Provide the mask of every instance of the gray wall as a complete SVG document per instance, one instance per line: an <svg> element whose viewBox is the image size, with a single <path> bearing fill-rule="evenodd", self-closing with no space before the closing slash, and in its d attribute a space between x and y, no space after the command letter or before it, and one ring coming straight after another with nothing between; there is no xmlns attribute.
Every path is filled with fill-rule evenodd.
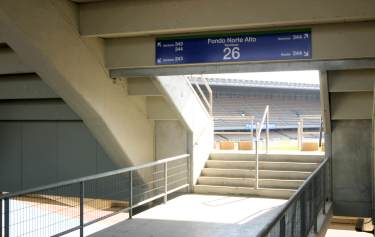
<svg viewBox="0 0 375 237"><path fill-rule="evenodd" d="M69 179L85 176L118 168L105 153L81 121L0 121L0 191L14 191Z"/></svg>
<svg viewBox="0 0 375 237"><path fill-rule="evenodd" d="M332 184L334 207L334 215L353 216L371 216L372 202L372 141L373 85L375 77L375 70L344 70L342 71L331 71L327 73L328 79L328 87L330 102L332 142Z"/></svg>
<svg viewBox="0 0 375 237"><path fill-rule="evenodd" d="M372 120L344 120L340 121L332 121L332 164L334 213L335 215L352 216L371 216L371 170L372 148Z"/></svg>
<svg viewBox="0 0 375 237"><path fill-rule="evenodd" d="M122 168L111 160L78 116L39 79L25 77L0 78L0 91L5 92L0 99L0 192L9 192L89 175Z"/></svg>

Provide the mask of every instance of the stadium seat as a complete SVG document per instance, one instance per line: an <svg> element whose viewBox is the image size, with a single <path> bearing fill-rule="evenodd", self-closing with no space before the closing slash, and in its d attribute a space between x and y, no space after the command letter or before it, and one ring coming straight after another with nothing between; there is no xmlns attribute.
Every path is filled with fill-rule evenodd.
<svg viewBox="0 0 375 237"><path fill-rule="evenodd" d="M234 142L232 141L220 141L220 150L234 150L235 146L234 147Z"/></svg>
<svg viewBox="0 0 375 237"><path fill-rule="evenodd" d="M238 149L241 150L252 150L253 148L253 142L251 141L240 141L238 144Z"/></svg>

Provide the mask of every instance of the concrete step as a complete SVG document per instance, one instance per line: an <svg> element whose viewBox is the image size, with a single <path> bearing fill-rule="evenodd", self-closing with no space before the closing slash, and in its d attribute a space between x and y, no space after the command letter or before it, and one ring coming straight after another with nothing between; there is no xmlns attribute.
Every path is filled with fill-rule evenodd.
<svg viewBox="0 0 375 237"><path fill-rule="evenodd" d="M281 162L259 161L259 169L266 170L276 170L297 171L314 171L319 165L319 163L294 162ZM255 161L243 161L235 160L231 161L225 160L207 160L206 165L207 168L219 168L242 169L255 169L256 163Z"/></svg>
<svg viewBox="0 0 375 237"><path fill-rule="evenodd" d="M205 176L224 177L231 177L236 178L234 177L247 178L254 178L256 173L251 170L243 169L229 169L209 168L204 168L202 171L202 175Z"/></svg>
<svg viewBox="0 0 375 237"><path fill-rule="evenodd" d="M324 155L308 154L260 154L259 157L260 161L264 161L287 162L296 162L301 163L303 162L308 163L320 163L324 159ZM224 160L231 161L235 160L240 161L256 161L256 155L252 153L247 152L235 151L236 152L230 151L221 151L219 152L214 152L210 154L210 160Z"/></svg>
<svg viewBox="0 0 375 237"><path fill-rule="evenodd" d="M278 198L287 199L297 190L289 189L273 189L263 188L257 189L246 187L219 186L205 185L195 185L194 188L194 193L208 194L231 195L255 196L274 198Z"/></svg>
<svg viewBox="0 0 375 237"><path fill-rule="evenodd" d="M255 178L256 173L255 170L239 169L230 169L210 168L204 168L202 171L202 175L204 176L223 177L231 177L236 178L234 177L243 178ZM306 179L311 173L312 172L300 171L286 171L266 170L259 170L259 178L264 179L273 179L302 180Z"/></svg>
<svg viewBox="0 0 375 237"><path fill-rule="evenodd" d="M237 178L223 177L219 177L201 176L198 180L198 184L201 185L225 186L244 187L255 187L255 179L253 178ZM269 179L260 179L259 182L260 187L265 188L294 189L298 189L299 186L303 184L303 180L291 180Z"/></svg>

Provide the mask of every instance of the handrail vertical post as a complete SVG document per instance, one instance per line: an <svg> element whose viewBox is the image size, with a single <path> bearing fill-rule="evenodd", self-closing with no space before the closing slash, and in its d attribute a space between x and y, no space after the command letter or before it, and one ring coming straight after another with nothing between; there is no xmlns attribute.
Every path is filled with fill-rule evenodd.
<svg viewBox="0 0 375 237"><path fill-rule="evenodd" d="M191 173L192 175L191 167L192 169L191 160L191 156L190 156L186 158L187 162L187 173L188 171L187 175L188 191L189 193L192 192L192 177Z"/></svg>
<svg viewBox="0 0 375 237"><path fill-rule="evenodd" d="M3 201L4 200L0 199L0 237L3 237Z"/></svg>
<svg viewBox="0 0 375 237"><path fill-rule="evenodd" d="M300 138L300 142L301 146L302 149L303 141L304 133L303 135L304 131L303 132L304 128L303 129L304 125L303 118L302 117L300 122L301 122L300 136L301 134Z"/></svg>
<svg viewBox="0 0 375 237"><path fill-rule="evenodd" d="M259 176L258 161L259 160L258 147L258 142L257 138L255 142L256 156L256 168L255 166L256 170L256 189L260 188L259 187L259 180L258 182Z"/></svg>
<svg viewBox="0 0 375 237"><path fill-rule="evenodd" d="M320 120L320 124L319 137L319 147L322 147L322 142L323 128L323 121L321 116Z"/></svg>
<svg viewBox="0 0 375 237"><path fill-rule="evenodd" d="M10 235L10 219L9 214L10 216L9 198L5 198L4 201L4 237L9 237Z"/></svg>
<svg viewBox="0 0 375 237"><path fill-rule="evenodd" d="M302 146L301 141L301 121L299 121L298 123L297 134L297 138L298 148L300 151Z"/></svg>
<svg viewBox="0 0 375 237"><path fill-rule="evenodd" d="M129 173L129 219L132 219L133 215L133 173L132 169Z"/></svg>
<svg viewBox="0 0 375 237"><path fill-rule="evenodd" d="M301 193L300 200L300 215L301 225L300 229L301 233L300 234L301 236L305 236L306 230L306 203L305 201L306 191L304 191Z"/></svg>
<svg viewBox="0 0 375 237"><path fill-rule="evenodd" d="M167 201L168 184L168 174L167 172L168 166L166 161L164 164L164 189L165 187L164 194L164 203L168 202Z"/></svg>
<svg viewBox="0 0 375 237"><path fill-rule="evenodd" d="M319 212L317 203L315 202L317 201L316 196L318 195L314 195L314 189L318 190L317 189L317 185L316 184L317 178L314 178L312 181L312 196L313 213L314 229L314 233L318 233L318 216Z"/></svg>
<svg viewBox="0 0 375 237"><path fill-rule="evenodd" d="M326 168L324 167L322 171L323 175L323 195L322 193L323 197L323 213L325 216L326 212L326 206L325 208L326 204Z"/></svg>
<svg viewBox="0 0 375 237"><path fill-rule="evenodd" d="M256 134L256 139L255 144L256 142L255 146L256 148L255 152L256 150L256 168L255 166L256 170L256 189L260 188L259 187L259 150L258 146L259 144L259 130L258 132L259 128L259 123L257 123Z"/></svg>
<svg viewBox="0 0 375 237"><path fill-rule="evenodd" d="M269 107L267 106L266 122L266 152L268 155L269 147Z"/></svg>
<svg viewBox="0 0 375 237"><path fill-rule="evenodd" d="M281 237L285 237L286 235L286 222L285 215L281 218L280 222L279 235Z"/></svg>
<svg viewBox="0 0 375 237"><path fill-rule="evenodd" d="M254 132L254 119L252 119L251 122L251 140L253 140Z"/></svg>
<svg viewBox="0 0 375 237"><path fill-rule="evenodd" d="M84 235L84 198L85 192L84 187L84 182L80 182L80 237L83 237Z"/></svg>
<svg viewBox="0 0 375 237"><path fill-rule="evenodd" d="M209 113L212 117L213 113L213 94L210 86L209 85L208 81L207 79L202 77L203 80L209 95Z"/></svg>

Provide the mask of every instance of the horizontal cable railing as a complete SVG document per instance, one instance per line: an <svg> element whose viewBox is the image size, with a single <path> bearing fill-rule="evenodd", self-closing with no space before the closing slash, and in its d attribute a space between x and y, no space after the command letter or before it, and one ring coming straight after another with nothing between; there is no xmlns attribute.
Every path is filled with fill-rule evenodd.
<svg viewBox="0 0 375 237"><path fill-rule="evenodd" d="M328 195L326 182L328 173L328 159L325 159L312 174L294 194L281 209L275 217L259 232L258 237L283 237L287 236L306 237L312 228L316 234L318 230L318 216L321 209L324 215L326 212L325 208Z"/></svg>
<svg viewBox="0 0 375 237"><path fill-rule="evenodd" d="M0 196L0 236L6 237L15 236L61 236L78 230L81 237L83 234L84 227L115 215L128 212L128 218L132 218L133 209L160 198L164 198L165 203L169 194L189 187L190 173L190 154L185 154L141 165L126 168L44 186Z"/></svg>

